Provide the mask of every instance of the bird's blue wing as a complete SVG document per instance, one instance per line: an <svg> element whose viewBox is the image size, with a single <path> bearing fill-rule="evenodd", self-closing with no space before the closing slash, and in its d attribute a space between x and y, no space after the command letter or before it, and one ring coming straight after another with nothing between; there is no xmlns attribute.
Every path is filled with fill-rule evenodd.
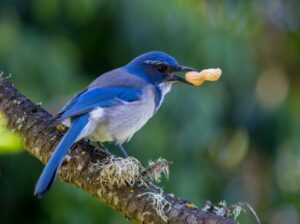
<svg viewBox="0 0 300 224"><path fill-rule="evenodd" d="M121 87L107 87L103 88L95 87L83 91L78 94L66 104L66 105L59 113L57 117L59 122L65 119L80 115L91 111L97 107L108 107L113 106L127 102L131 102L139 99L141 94L141 90L133 89L135 88Z"/></svg>

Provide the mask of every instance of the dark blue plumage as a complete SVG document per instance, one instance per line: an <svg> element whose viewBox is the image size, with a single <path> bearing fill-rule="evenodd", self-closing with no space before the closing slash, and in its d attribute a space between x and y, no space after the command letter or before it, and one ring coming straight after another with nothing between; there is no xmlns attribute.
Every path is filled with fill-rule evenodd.
<svg viewBox="0 0 300 224"><path fill-rule="evenodd" d="M58 113L54 118L57 122L61 122L70 128L69 129L53 152L36 185L34 195L41 196L49 190L55 178L64 156L73 143L85 137L92 137L98 141L103 142L113 142L119 145L126 157L128 155L121 144L127 141L153 116L160 106L164 98L164 95L169 92L173 83L179 81L186 83L188 82L173 73L180 71L192 71L192 68L181 66L177 63L176 59L169 55L163 52L156 51L140 55L124 66L101 75L86 88L74 96Z"/></svg>

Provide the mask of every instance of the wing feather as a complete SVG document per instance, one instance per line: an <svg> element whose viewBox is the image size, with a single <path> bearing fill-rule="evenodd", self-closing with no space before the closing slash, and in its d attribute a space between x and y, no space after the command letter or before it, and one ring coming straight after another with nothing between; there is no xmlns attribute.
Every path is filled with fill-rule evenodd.
<svg viewBox="0 0 300 224"><path fill-rule="evenodd" d="M141 94L140 90L132 88L126 87L108 87L102 88L98 87L94 87L89 89L84 90L79 93L65 105L55 117L58 122L60 122L68 118L71 118L82 114L87 113L98 107L109 107L124 103L125 102L131 102L139 99Z"/></svg>

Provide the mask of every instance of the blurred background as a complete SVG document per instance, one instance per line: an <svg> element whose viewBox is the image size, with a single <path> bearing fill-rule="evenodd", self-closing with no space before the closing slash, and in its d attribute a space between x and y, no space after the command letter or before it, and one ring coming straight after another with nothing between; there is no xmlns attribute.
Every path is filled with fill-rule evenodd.
<svg viewBox="0 0 300 224"><path fill-rule="evenodd" d="M224 72L219 82L206 83L198 88L179 84L175 86L154 118L125 146L130 155L135 156L146 165L148 161L162 157L173 162L170 171L170 179L160 184L165 190L185 199L190 199L201 208L207 199L215 203L225 199L227 203L247 202L256 210L263 223L274 224L281 223L300 224L300 75L300 2L296 0L217 1L181 0L150 1L114 0L75 0L71 1L49 0L0 0L0 69L6 75L12 74L11 80L18 89L36 103L40 103L53 114L75 93L87 85L101 73L123 65L139 54L154 50L164 51L176 57L181 64L201 69L219 66ZM54 187L41 201L33 196L34 185L44 166L22 149L17 138L2 129L0 137L0 220L1 224L12 223L129 223L125 218L87 194L73 186L57 181ZM250 211L240 217L240 223L255 223ZM108 145L112 152L120 153L114 146Z"/></svg>

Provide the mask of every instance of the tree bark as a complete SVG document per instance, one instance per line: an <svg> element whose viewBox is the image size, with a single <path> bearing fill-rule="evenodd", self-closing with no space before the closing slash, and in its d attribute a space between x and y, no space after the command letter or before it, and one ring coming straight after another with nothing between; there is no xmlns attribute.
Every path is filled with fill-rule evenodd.
<svg viewBox="0 0 300 224"><path fill-rule="evenodd" d="M93 169L90 167L97 166L101 166L102 162L115 156L102 149L95 147L85 141L81 141L73 146L63 163L59 172L59 176L62 181L73 184L119 212L134 223L153 223L157 224L162 223L179 224L183 223L192 224L234 224L234 221L229 218L217 215L210 211L204 211L198 208L188 201L180 199L171 194L163 192L160 188L151 182L145 185L137 182L132 186L128 184L122 186L118 186L109 184L103 184L99 179L99 168ZM17 90L13 86L6 78L0 75L0 111L7 121L7 128L20 134L24 148L35 157L39 159L42 163L46 163L56 145L60 140L64 132L59 130L51 120L52 116L40 106L35 104L28 99ZM164 219L148 196L153 194L161 196L165 203L161 208L165 217Z"/></svg>

